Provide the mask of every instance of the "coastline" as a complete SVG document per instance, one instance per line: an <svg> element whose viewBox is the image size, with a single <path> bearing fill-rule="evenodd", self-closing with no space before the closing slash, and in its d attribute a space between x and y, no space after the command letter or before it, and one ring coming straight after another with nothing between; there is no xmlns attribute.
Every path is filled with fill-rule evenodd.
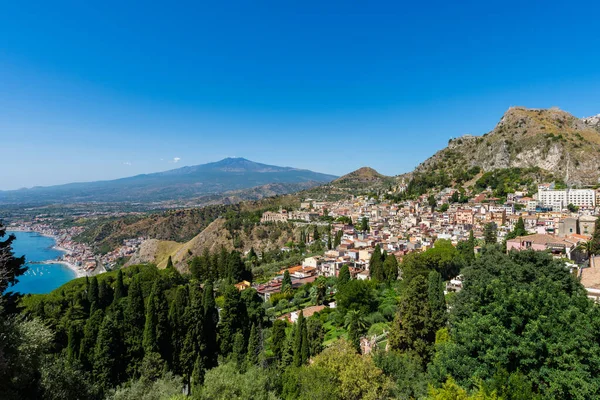
<svg viewBox="0 0 600 400"><path fill-rule="evenodd" d="M57 259L45 260L36 263L39 264L62 264L75 273L75 278L72 279L88 276L90 276L90 274L82 268L75 265L69 262L56 258ZM53 239L55 243L51 248L58 251L68 255L72 254L72 251L58 245L58 237L48 234L32 230L18 229L12 229L6 231L10 234L10 231L21 232L28 232L35 233L41 236L47 237Z"/></svg>

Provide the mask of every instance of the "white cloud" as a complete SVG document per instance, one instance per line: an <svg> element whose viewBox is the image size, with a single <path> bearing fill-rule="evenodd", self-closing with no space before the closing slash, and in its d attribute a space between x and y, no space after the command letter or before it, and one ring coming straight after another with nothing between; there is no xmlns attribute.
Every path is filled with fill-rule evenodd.
<svg viewBox="0 0 600 400"><path fill-rule="evenodd" d="M176 163L180 161L182 159L179 157L174 157L172 161L174 163Z"/></svg>
<svg viewBox="0 0 600 400"><path fill-rule="evenodd" d="M133 164L131 162L127 161L122 163L124 164L123 165L131 166Z"/></svg>

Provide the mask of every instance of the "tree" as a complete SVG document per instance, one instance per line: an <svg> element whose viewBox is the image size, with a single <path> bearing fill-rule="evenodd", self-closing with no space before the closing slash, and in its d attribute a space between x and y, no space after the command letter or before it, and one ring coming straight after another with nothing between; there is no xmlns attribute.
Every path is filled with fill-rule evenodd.
<svg viewBox="0 0 600 400"><path fill-rule="evenodd" d="M325 334L324 328L320 318L312 317L307 320L307 335L309 351L309 356L314 357L322 351L323 347L323 342Z"/></svg>
<svg viewBox="0 0 600 400"><path fill-rule="evenodd" d="M88 293L88 300L91 306L93 304L99 305L99 293L98 280L96 276L93 276L89 282Z"/></svg>
<svg viewBox="0 0 600 400"><path fill-rule="evenodd" d="M435 338L435 331L433 331L430 322L430 317L431 313L429 305L428 292L428 284L426 279L421 274L411 280L402 296L399 307L389 338L390 349L402 351L414 351L423 361L425 365L428 360Z"/></svg>
<svg viewBox="0 0 600 400"><path fill-rule="evenodd" d="M196 360L194 364L194 368L192 373L191 380L192 393L199 392L201 387L204 382L204 378L206 373L206 367L203 362L203 358L201 354L197 354Z"/></svg>
<svg viewBox="0 0 600 400"><path fill-rule="evenodd" d="M398 263L396 257L392 254L387 255L383 265L384 280L389 283L398 280Z"/></svg>
<svg viewBox="0 0 600 400"><path fill-rule="evenodd" d="M568 211L572 213L574 213L578 212L579 208L580 207L573 205L575 204L569 203L567 206Z"/></svg>
<svg viewBox="0 0 600 400"><path fill-rule="evenodd" d="M315 305L321 305L324 300L326 295L327 287L327 281L325 277L323 276L319 276L315 281L313 287L314 289L315 287Z"/></svg>
<svg viewBox="0 0 600 400"><path fill-rule="evenodd" d="M459 385L470 388L473 375L485 381L492 379L501 368L510 374L519 371L542 398L593 398L600 389L600 381L592 378L600 373L600 347L595 333L600 325L597 308L587 299L587 293L574 276L564 267L564 263L544 253L532 251L512 252L508 255L491 246L470 266L463 270L465 287L455 297L450 317L450 340L438 347L430 370L432 378L441 383L450 375Z"/></svg>
<svg viewBox="0 0 600 400"><path fill-rule="evenodd" d="M170 362L171 369L178 375L184 375L183 359L188 357L183 357L180 353L184 347L184 342L186 335L190 328L188 325L189 319L186 313L190 304L188 290L186 286L178 287L175 295L175 299L171 304L169 311L168 318L171 329L171 348L172 350ZM202 318L203 311L200 304L200 317Z"/></svg>
<svg viewBox="0 0 600 400"><path fill-rule="evenodd" d="M104 318L104 314L102 310L98 309L88 319L85 324L83 337L80 343L80 352L79 350L80 360L86 369L91 369L94 364L94 349L97 337Z"/></svg>
<svg viewBox="0 0 600 400"><path fill-rule="evenodd" d="M450 201L453 203L458 203L460 199L459 196L459 192L460 191L456 190L452 193Z"/></svg>
<svg viewBox="0 0 600 400"><path fill-rule="evenodd" d="M428 198L428 204L433 212L433 210L434 210L437 205L437 202L434 196L432 195L431 194Z"/></svg>
<svg viewBox="0 0 600 400"><path fill-rule="evenodd" d="M8 314L16 312L16 306L19 296L18 294L11 292L7 292L7 289L18 282L18 277L24 274L27 269L24 256L20 257L15 257L12 249L12 245L16 237L11 234L5 239L0 241L0 303L3 303L4 311ZM0 240L6 236L6 229L0 222Z"/></svg>
<svg viewBox="0 0 600 400"><path fill-rule="evenodd" d="M128 368L134 371L136 370L143 357L143 349L142 340L144 331L145 319L145 309L143 296L139 278L138 276L134 276L131 282L127 299L127 306L124 315L127 332L125 339L127 346L127 358L129 362Z"/></svg>
<svg viewBox="0 0 600 400"><path fill-rule="evenodd" d="M172 257L170 256L169 256L167 261L166 268L169 269L173 269L174 267L174 265L172 261Z"/></svg>
<svg viewBox="0 0 600 400"><path fill-rule="evenodd" d="M354 279L344 285L338 288L336 295L337 309L343 321L347 312L351 310L357 310L362 312L362 314L367 315L376 310L377 304L373 291L369 282L364 280Z"/></svg>
<svg viewBox="0 0 600 400"><path fill-rule="evenodd" d="M114 293L114 298L113 302L116 303L122 298L125 296L125 289L123 281L123 274L121 270L119 270L117 274L117 276Z"/></svg>
<svg viewBox="0 0 600 400"><path fill-rule="evenodd" d="M217 342L217 328L219 321L219 317L214 297L214 292L212 284L213 283L207 282L204 287L203 297L204 315L204 330L203 335L206 345L204 352L205 359L205 363L204 367L209 369L215 367L217 364L218 349Z"/></svg>
<svg viewBox="0 0 600 400"><path fill-rule="evenodd" d="M496 244L497 242L496 224L493 222L489 222L491 223L487 223L484 227L484 239L486 244Z"/></svg>
<svg viewBox="0 0 600 400"><path fill-rule="evenodd" d="M592 254L600 254L600 217L596 219L595 224L595 228L591 240L593 244L592 249Z"/></svg>
<svg viewBox="0 0 600 400"><path fill-rule="evenodd" d="M299 367L305 363L308 359L308 341L306 327L306 323L303 315L303 311L301 311L296 322L294 332L295 332L294 339L294 366Z"/></svg>
<svg viewBox="0 0 600 400"><path fill-rule="evenodd" d="M360 311L356 310L351 310L346 313L345 320L345 326L348 331L348 336L349 342L353 345L357 352L361 352L360 345L360 340L366 331L368 325L363 315Z"/></svg>
<svg viewBox="0 0 600 400"><path fill-rule="evenodd" d="M247 360L249 365L258 365L259 357L262 350L261 345L261 339L262 333L260 328L253 324L252 325L248 341L247 356Z"/></svg>
<svg viewBox="0 0 600 400"><path fill-rule="evenodd" d="M234 336L234 342L232 350L232 358L236 364L237 369L242 373L245 371L245 366L247 347L243 334L241 332L237 332Z"/></svg>
<svg viewBox="0 0 600 400"><path fill-rule="evenodd" d="M369 223L369 219L365 217L361 218L360 231L364 232L368 232L370 230Z"/></svg>
<svg viewBox="0 0 600 400"><path fill-rule="evenodd" d="M467 240L461 241L457 244L456 248L463 258L467 264L469 264L474 260L475 256L474 249L475 251L475 241L472 229L469 233L469 237Z"/></svg>
<svg viewBox="0 0 600 400"><path fill-rule="evenodd" d="M370 277L375 280L382 282L384 281L385 277L384 269L383 264L385 257L381 251L379 244L377 244L374 249L369 262L369 269Z"/></svg>
<svg viewBox="0 0 600 400"><path fill-rule="evenodd" d="M229 285L225 288L224 295L224 301L219 324L220 343L221 355L226 356L230 354L233 349L236 333L241 333L246 325L247 315L245 305L241 298L240 292L233 285Z"/></svg>
<svg viewBox="0 0 600 400"><path fill-rule="evenodd" d="M315 225L314 224L313 231L313 241L317 242L318 241L319 241L321 237L317 226Z"/></svg>
<svg viewBox="0 0 600 400"><path fill-rule="evenodd" d="M301 371L307 370L321 372L311 377L318 377L316 381L312 379L300 379L299 391L301 398L323 398L349 400L354 399L376 399L387 398L391 387L391 382L374 363L372 357L363 357L356 353L355 349L347 341L339 339L321 353L314 358L314 362L309 367L304 367ZM323 394L321 385L314 382L332 382L325 397Z"/></svg>
<svg viewBox="0 0 600 400"><path fill-rule="evenodd" d="M122 377L122 372L125 366L119 362L120 356L122 355L123 349L119 330L116 321L112 315L107 315L104 320L98 332L98 336L95 348L94 363L94 377L104 392L116 386Z"/></svg>
<svg viewBox="0 0 600 400"><path fill-rule="evenodd" d="M281 288L281 292L284 293L291 293L292 289L292 282L291 277L287 268L284 272L282 280Z"/></svg>
<svg viewBox="0 0 600 400"><path fill-rule="evenodd" d="M170 336L168 320L168 304L163 289L161 279L155 279L150 295L147 302L146 317L143 340L143 345L145 353L158 352L165 361L169 359L170 349Z"/></svg>
<svg viewBox="0 0 600 400"><path fill-rule="evenodd" d="M286 335L286 328L288 324L283 320L276 319L273 323L271 334L271 348L277 360L281 361L286 345L287 338Z"/></svg>
<svg viewBox="0 0 600 400"><path fill-rule="evenodd" d="M75 323L71 323L69 327L68 335L67 354L67 358L69 362L73 362L73 361L78 359L79 349L79 345L78 334L77 329Z"/></svg>
<svg viewBox="0 0 600 400"><path fill-rule="evenodd" d="M444 293L444 288L441 275L436 271L430 271L428 279L428 300L429 308L431 313L429 321L430 323L430 329L432 332L436 332L447 324L447 308Z"/></svg>
<svg viewBox="0 0 600 400"><path fill-rule="evenodd" d="M349 271L349 267L347 265L343 265L340 269L338 276L338 286L342 286L352 279Z"/></svg>

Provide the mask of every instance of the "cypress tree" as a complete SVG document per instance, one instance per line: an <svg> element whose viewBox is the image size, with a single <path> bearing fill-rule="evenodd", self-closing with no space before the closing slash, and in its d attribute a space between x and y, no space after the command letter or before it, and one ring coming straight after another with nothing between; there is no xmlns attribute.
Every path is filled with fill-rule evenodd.
<svg viewBox="0 0 600 400"><path fill-rule="evenodd" d="M444 288L441 274L434 270L429 273L428 280L428 301L431 314L430 317L430 330L433 334L445 326L447 321L447 309L444 294Z"/></svg>
<svg viewBox="0 0 600 400"><path fill-rule="evenodd" d="M224 294L224 304L221 311L219 327L221 355L226 356L230 354L233 349L234 342L236 333L242 332L247 318L247 314L245 305L238 290L232 284L226 287Z"/></svg>
<svg viewBox="0 0 600 400"><path fill-rule="evenodd" d="M261 336L260 328L257 328L255 324L252 324L248 344L247 354L247 358L249 365L258 365L259 357L261 351L260 340L260 334Z"/></svg>
<svg viewBox="0 0 600 400"><path fill-rule="evenodd" d="M217 364L218 351L217 344L217 328L219 321L219 317L216 305L212 283L207 282L204 287L203 299L204 315L204 330L203 334L206 345L205 352L206 368L214 368Z"/></svg>
<svg viewBox="0 0 600 400"><path fill-rule="evenodd" d="M338 276L338 286L342 286L351 280L351 276L349 271L349 267L347 265L343 265L340 269Z"/></svg>
<svg viewBox="0 0 600 400"><path fill-rule="evenodd" d="M90 304L90 305L94 303L98 304L99 300L99 293L98 280L96 276L93 276L89 283L88 292L88 300Z"/></svg>
<svg viewBox="0 0 600 400"><path fill-rule="evenodd" d="M68 334L67 354L67 358L69 362L73 362L74 360L78 359L79 343L78 338L78 332L74 323L71 323L69 327Z"/></svg>
<svg viewBox="0 0 600 400"><path fill-rule="evenodd" d="M177 288L175 299L171 304L169 311L169 323L171 328L171 345L172 351L170 363L171 367L176 374L183 375L182 366L180 360L180 354L188 327L187 324L188 320L185 314L189 304L189 299L187 286L181 286Z"/></svg>
<svg viewBox="0 0 600 400"><path fill-rule="evenodd" d="M281 362L282 358L287 343L287 339L285 330L288 324L284 321L278 319L274 321L271 334L271 348L277 360L277 361Z"/></svg>
<svg viewBox="0 0 600 400"><path fill-rule="evenodd" d="M315 225L313 229L313 241L319 241L320 239L320 235L318 229L319 228Z"/></svg>
<svg viewBox="0 0 600 400"><path fill-rule="evenodd" d="M389 283L398 280L398 263L396 257L392 254L387 255L383 264L383 270L384 280Z"/></svg>
<svg viewBox="0 0 600 400"><path fill-rule="evenodd" d="M206 368L203 362L203 359L201 355L197 355L191 378L191 385L192 393L199 392L204 381L205 371L206 373Z"/></svg>
<svg viewBox="0 0 600 400"><path fill-rule="evenodd" d="M143 345L145 353L157 352L162 356L164 360L168 359L170 347L170 337L168 321L167 301L165 297L160 279L154 281L151 293L148 299L148 303L146 311L146 318L143 341Z"/></svg>
<svg viewBox="0 0 600 400"><path fill-rule="evenodd" d="M287 268L284 272L282 280L281 288L281 292L284 293L290 293L292 290L292 282L291 277Z"/></svg>
<svg viewBox="0 0 600 400"><path fill-rule="evenodd" d="M494 222L490 222L484 226L484 235L485 243L489 245L490 244L496 244L497 242L496 224Z"/></svg>
<svg viewBox="0 0 600 400"><path fill-rule="evenodd" d="M101 308L105 308L109 306L113 300L113 296L112 291L110 287L106 281L106 279L98 280L98 304Z"/></svg>
<svg viewBox="0 0 600 400"><path fill-rule="evenodd" d="M4 240L0 240L0 304L2 304L0 311L0 321L7 314L18 313L18 302L20 295L18 292L7 290L10 286L18 282L17 278L25 273L27 269L24 256L19 257L15 257L12 248L12 242L16 239L15 235L11 234ZM6 230L0 222L0 239L6 235Z"/></svg>
<svg viewBox="0 0 600 400"><path fill-rule="evenodd" d="M113 301L114 303L118 302L118 300L125 296L125 290L123 280L123 274L121 270L119 270L117 276L114 293L114 297Z"/></svg>
<svg viewBox="0 0 600 400"><path fill-rule="evenodd" d="M296 367L302 366L306 360L304 356L308 350L307 343L304 343L307 339L305 328L305 320L303 315L303 311L301 311L296 322L294 330L294 356L293 360ZM306 349L302 348L306 345Z"/></svg>
<svg viewBox="0 0 600 400"><path fill-rule="evenodd" d="M408 351L413 351L420 356L425 365L429 358L430 352L435 336L435 332L432 332L429 320L431 314L429 309L428 288L428 283L425 277L418 275L411 279L402 297L399 305L399 309L390 332L389 341L390 348L393 350Z"/></svg>
<svg viewBox="0 0 600 400"><path fill-rule="evenodd" d="M124 316L127 333L125 337L127 346L128 368L134 372L143 358L143 349L142 340L144 332L145 318L145 309L143 296L138 276L135 276L130 284L129 291L127 298L127 305Z"/></svg>
<svg viewBox="0 0 600 400"><path fill-rule="evenodd" d="M308 338L307 325L306 319L304 319L301 328L301 362L303 366L308 360L310 354Z"/></svg>
<svg viewBox="0 0 600 400"><path fill-rule="evenodd" d="M96 380L105 392L109 389L114 387L120 382L122 366L119 362L122 352L122 346L120 342L120 334L113 316L107 314L98 332L98 336L95 348L94 375Z"/></svg>
<svg viewBox="0 0 600 400"><path fill-rule="evenodd" d="M234 337L233 354L233 358L236 364L238 371L241 373L245 372L246 346L243 334L241 332L237 332Z"/></svg>
<svg viewBox="0 0 600 400"><path fill-rule="evenodd" d="M88 319L84 328L84 332L83 337L80 343L80 349L79 353L81 362L87 369L91 369L94 363L94 348L100 327L102 324L104 318L104 314L102 310L99 309L94 311L92 315Z"/></svg>
<svg viewBox="0 0 600 400"><path fill-rule="evenodd" d="M377 244L375 247L372 255L369 262L369 270L371 278L378 281L383 282L385 279L383 263L384 257L385 257L381 250L380 246Z"/></svg>

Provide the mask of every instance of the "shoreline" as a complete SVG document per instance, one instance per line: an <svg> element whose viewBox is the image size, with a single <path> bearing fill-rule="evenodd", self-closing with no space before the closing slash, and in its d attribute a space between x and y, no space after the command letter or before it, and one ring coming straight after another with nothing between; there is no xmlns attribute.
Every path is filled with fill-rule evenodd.
<svg viewBox="0 0 600 400"><path fill-rule="evenodd" d="M82 268L75 265L69 262L59 259L52 259L50 260L45 260L38 262L34 262L31 264L62 264L75 273L75 277L73 279L89 276L91 275ZM58 246L58 238L55 236L32 230L16 229L7 230L7 234L11 231L16 232L28 232L35 233L41 236L47 237L53 239L55 243L51 248L58 251L65 253L61 257L72 254L72 251L62 247Z"/></svg>

